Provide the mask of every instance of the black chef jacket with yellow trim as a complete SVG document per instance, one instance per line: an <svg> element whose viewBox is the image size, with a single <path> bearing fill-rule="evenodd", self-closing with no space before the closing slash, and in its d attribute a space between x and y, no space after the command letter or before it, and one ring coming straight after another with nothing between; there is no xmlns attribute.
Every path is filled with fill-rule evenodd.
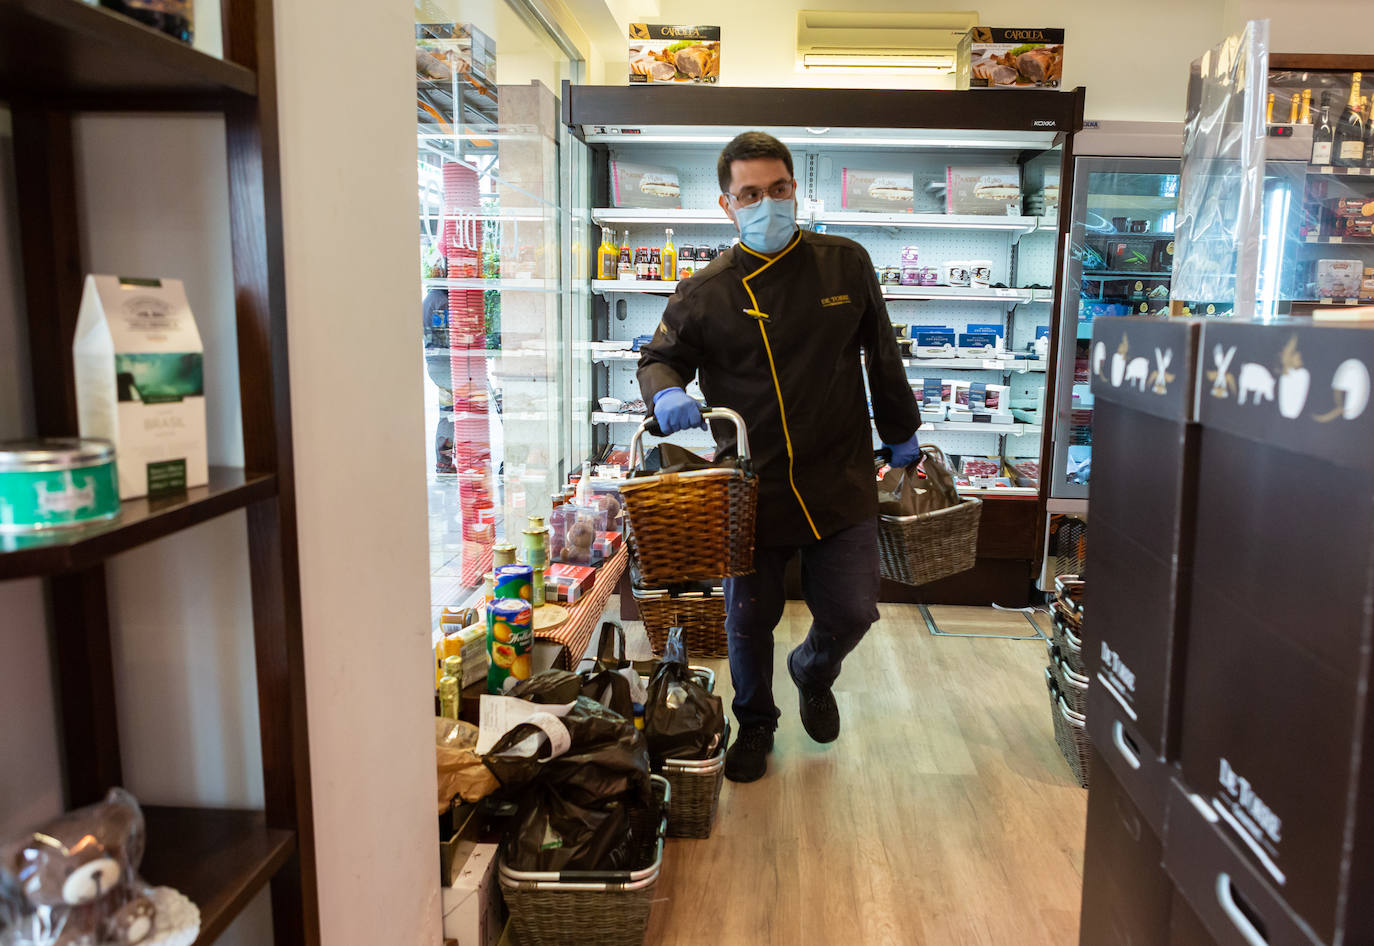
<svg viewBox="0 0 1374 946"><path fill-rule="evenodd" d="M877 430L885 443L902 443L912 437L920 424L919 409L909 383L868 253L854 240L802 230L773 261L738 244L681 284L669 301L651 342L643 347L637 375L646 405L662 389L686 386L696 374L709 406L730 408L743 416L760 485L757 536L759 545L805 544L878 515L872 443L863 376L865 361ZM712 422L719 456L733 455L736 439L730 423Z"/></svg>

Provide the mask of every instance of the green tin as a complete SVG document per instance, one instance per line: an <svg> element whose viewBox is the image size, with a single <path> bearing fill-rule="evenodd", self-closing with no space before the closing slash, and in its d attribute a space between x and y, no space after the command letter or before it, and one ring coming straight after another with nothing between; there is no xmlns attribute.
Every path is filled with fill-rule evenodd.
<svg viewBox="0 0 1374 946"><path fill-rule="evenodd" d="M46 438L33 440L0 442L0 533L22 533L76 526L112 519L119 514L119 496L114 447L109 441L91 438Z"/></svg>

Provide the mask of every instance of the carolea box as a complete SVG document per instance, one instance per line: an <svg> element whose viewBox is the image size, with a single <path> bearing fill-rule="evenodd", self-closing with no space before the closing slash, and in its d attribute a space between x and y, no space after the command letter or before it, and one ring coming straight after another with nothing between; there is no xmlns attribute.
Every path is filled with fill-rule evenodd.
<svg viewBox="0 0 1374 946"><path fill-rule="evenodd" d="M719 26L646 24L634 23L629 25L629 80L630 84L666 83L717 84L720 77L721 31Z"/></svg>
<svg viewBox="0 0 1374 946"><path fill-rule="evenodd" d="M208 477L202 343L181 280L87 275L73 348L80 432L83 437L102 437L116 444L120 498L124 499L206 485Z"/></svg>

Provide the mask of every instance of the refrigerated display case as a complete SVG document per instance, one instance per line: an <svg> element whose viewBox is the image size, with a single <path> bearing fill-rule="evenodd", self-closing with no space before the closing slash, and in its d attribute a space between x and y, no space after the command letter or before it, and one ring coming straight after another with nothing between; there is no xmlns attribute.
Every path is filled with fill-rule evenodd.
<svg viewBox="0 0 1374 946"><path fill-rule="evenodd" d="M1082 92L901 92L876 90L629 88L578 86L564 89L564 120L591 149L593 209L588 221L589 245L599 245L604 227L635 256L662 247L669 227L681 261L698 264L731 243L737 232L719 206L715 163L721 147L742 130L764 130L781 139L793 153L800 225L851 238L866 246L879 276L888 312L907 355L908 381L919 395L927 380L983 386L1005 398L998 413L931 408L921 429L960 465L962 491L987 499L977 570L926 590L927 601L1024 602L1033 584L1044 507L1041 484L1047 392L1052 391L1060 240L1060 188L1070 186L1064 155L1081 125ZM631 435L645 415L635 376L639 344L651 337L676 280L625 278L592 280L591 320L597 406L589 415L598 458L623 463ZM1020 180L1020 200L1012 208L964 206L957 182L966 167L986 177L1010 174ZM918 331L942 326L967 337L979 326L994 337L989 348L954 345L939 358L919 346ZM843 183L865 175L887 179L901 192L886 210L875 199L855 201ZM655 174L651 198L626 199L625 184ZM990 269L983 285L964 285L959 263ZM683 441L688 447L711 448L705 432Z"/></svg>
<svg viewBox="0 0 1374 946"><path fill-rule="evenodd" d="M1061 324L1053 437L1053 457L1048 490L1048 509L1052 513L1086 514L1091 473L1092 403L1088 349L1095 318L1148 314L1165 315L1169 312L1173 230L1177 211L1182 125L1175 123L1093 123L1075 138L1075 164L1070 231L1062 281Z"/></svg>
<svg viewBox="0 0 1374 946"><path fill-rule="evenodd" d="M1282 296L1295 314L1335 306L1374 305L1374 137L1370 133L1374 94L1374 56L1319 56L1274 54L1270 57L1269 92L1274 101L1271 123L1291 125L1302 143L1297 154L1284 153L1282 157L1291 162L1285 177L1291 184L1291 206L1283 216L1287 237L1288 280ZM1363 130L1363 140L1357 142L1348 130L1356 122ZM1330 135L1323 134L1322 113L1325 106Z"/></svg>

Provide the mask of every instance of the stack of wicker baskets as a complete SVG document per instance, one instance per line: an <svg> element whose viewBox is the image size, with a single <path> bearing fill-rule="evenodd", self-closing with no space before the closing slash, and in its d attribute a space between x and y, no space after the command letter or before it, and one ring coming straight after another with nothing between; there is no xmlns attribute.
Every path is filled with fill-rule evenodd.
<svg viewBox="0 0 1374 946"><path fill-rule="evenodd" d="M1076 576L1064 576L1056 579L1056 593L1053 605L1053 639L1048 643L1049 659L1045 673L1050 699L1056 741L1079 785L1087 788L1089 775L1088 770L1089 740L1086 728L1086 706L1089 681L1084 660L1082 639L1084 582Z"/></svg>
<svg viewBox="0 0 1374 946"><path fill-rule="evenodd" d="M727 656L724 595L716 587L707 591L677 587L686 583L709 582L751 573L753 566L757 481L751 470L748 437L741 417L731 410L707 410L705 418L734 423L739 459L737 464L679 473L643 475L643 434L657 431L649 420L635 433L630 449L635 475L620 487L629 525L628 542L637 577L634 594L655 652L661 654L669 627L684 627L691 657L714 658Z"/></svg>

